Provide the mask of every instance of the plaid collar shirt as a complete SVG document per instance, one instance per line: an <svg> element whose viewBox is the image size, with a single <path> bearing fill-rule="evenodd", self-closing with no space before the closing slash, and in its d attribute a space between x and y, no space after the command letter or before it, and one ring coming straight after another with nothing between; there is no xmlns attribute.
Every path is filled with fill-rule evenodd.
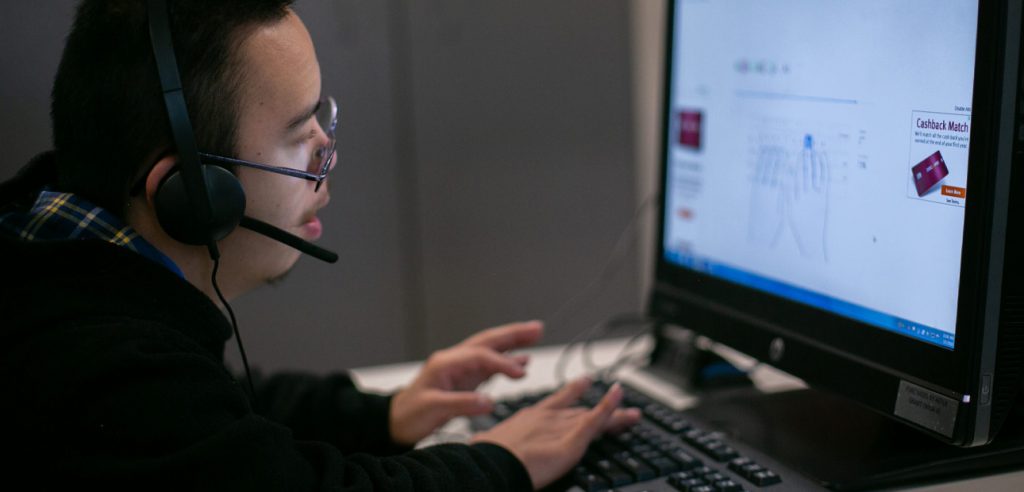
<svg viewBox="0 0 1024 492"><path fill-rule="evenodd" d="M26 241L99 240L132 250L146 258L164 266L184 279L184 274L173 261L140 236L134 229L106 210L74 194L43 190L28 212L13 212L0 216L0 232L13 238Z"/></svg>

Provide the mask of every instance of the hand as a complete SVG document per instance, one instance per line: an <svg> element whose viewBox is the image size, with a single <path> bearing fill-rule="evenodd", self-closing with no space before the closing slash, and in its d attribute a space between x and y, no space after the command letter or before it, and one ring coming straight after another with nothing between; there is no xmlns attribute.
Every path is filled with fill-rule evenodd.
<svg viewBox="0 0 1024 492"><path fill-rule="evenodd" d="M793 231L800 254L806 258L828 261L826 242L830 180L828 155L822 148L822 144L814 141L812 135L805 135L800 165L792 170L786 195L786 202L788 219Z"/></svg>
<svg viewBox="0 0 1024 492"><path fill-rule="evenodd" d="M623 393L619 384L614 384L594 408L570 407L590 387L590 382L584 378L570 383L557 392L533 406L521 410L491 429L474 436L469 442L490 442L501 446L508 450L523 463L529 474L535 489L545 487L566 473L580 460L591 441L605 432L617 432L635 424L640 418L640 412L637 408L618 409Z"/></svg>
<svg viewBox="0 0 1024 492"><path fill-rule="evenodd" d="M454 417L486 414L492 410L493 402L486 396L473 391L482 383L498 372L514 379L523 377L528 359L527 355L507 355L503 352L535 344L542 336L543 324L537 321L509 324L479 332L453 347L435 352L429 358L412 384L395 394L391 403L389 421L392 439L399 444L412 446Z"/></svg>
<svg viewBox="0 0 1024 492"><path fill-rule="evenodd" d="M784 223L784 203L782 189L782 170L786 157L784 150L780 147L775 145L762 145L759 153L751 190L750 213L748 224L748 236L751 242L757 246L770 248L775 246L780 236Z"/></svg>

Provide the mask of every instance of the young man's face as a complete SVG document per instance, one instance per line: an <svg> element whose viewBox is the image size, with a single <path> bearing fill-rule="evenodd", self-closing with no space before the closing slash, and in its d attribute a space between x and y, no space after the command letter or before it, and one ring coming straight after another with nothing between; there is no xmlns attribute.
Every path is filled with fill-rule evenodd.
<svg viewBox="0 0 1024 492"><path fill-rule="evenodd" d="M237 138L238 157L248 161L315 172L320 162L318 152L329 140L312 112L321 98L321 83L319 66L311 39L303 24L293 12L283 20L259 27L242 43L241 52L243 70ZM247 195L246 215L269 223L307 240L315 240L321 235L321 225L315 214L329 199L327 182L315 193L315 182L242 167L237 173ZM286 274L301 254L290 247L239 228L220 243L226 266L241 283L240 288L246 290Z"/></svg>

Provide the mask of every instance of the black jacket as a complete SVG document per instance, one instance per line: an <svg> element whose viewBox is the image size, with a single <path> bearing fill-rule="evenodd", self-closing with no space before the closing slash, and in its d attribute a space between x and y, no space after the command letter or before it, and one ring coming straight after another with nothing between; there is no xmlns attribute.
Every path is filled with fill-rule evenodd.
<svg viewBox="0 0 1024 492"><path fill-rule="evenodd" d="M165 268L126 249L97 241L24 242L0 238L0 391L0 421L8 426L3 441L12 459L3 460L4 483L28 483L31 489L81 488L92 483L107 489L155 490L529 490L531 481L521 463L503 448L492 445L443 445L403 453L391 444L387 422L389 398L359 392L345 374L324 378L298 375L275 376L257 385L257 408L252 407L241 384L224 368L222 355L231 330L222 313L204 294Z"/></svg>

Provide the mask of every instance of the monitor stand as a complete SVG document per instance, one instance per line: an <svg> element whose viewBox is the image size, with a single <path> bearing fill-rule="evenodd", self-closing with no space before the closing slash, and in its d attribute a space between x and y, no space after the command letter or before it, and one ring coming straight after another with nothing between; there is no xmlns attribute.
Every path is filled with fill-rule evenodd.
<svg viewBox="0 0 1024 492"><path fill-rule="evenodd" d="M812 389L807 389L765 394L749 386L739 388L702 391L700 404L686 413L769 455L807 477L833 490L859 490L964 477L1013 468L1020 469L1024 462L1024 414L1019 405L993 443L975 448L961 448L948 445L844 398Z"/></svg>

